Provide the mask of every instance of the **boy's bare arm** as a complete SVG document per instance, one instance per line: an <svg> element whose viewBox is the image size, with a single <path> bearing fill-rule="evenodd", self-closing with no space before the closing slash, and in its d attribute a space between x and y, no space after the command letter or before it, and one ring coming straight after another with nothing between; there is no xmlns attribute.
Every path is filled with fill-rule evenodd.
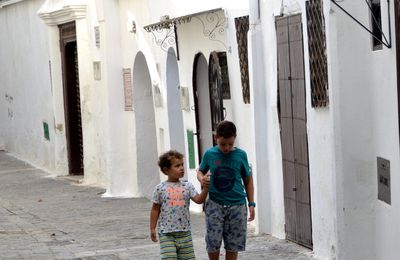
<svg viewBox="0 0 400 260"><path fill-rule="evenodd" d="M249 203L254 202L254 187L252 175L249 176L244 178L244 183L247 196L247 199ZM250 206L249 209L249 219L247 220L251 221L254 220L255 216L255 211L254 206Z"/></svg>
<svg viewBox="0 0 400 260"><path fill-rule="evenodd" d="M208 184L207 186L203 186L203 188L200 194L197 195L192 198L193 201L198 204L204 203L207 197L208 191Z"/></svg>
<svg viewBox="0 0 400 260"><path fill-rule="evenodd" d="M160 212L160 205L155 203L154 202L151 209L150 218L150 231L151 239L153 242L157 242L158 240L157 241L156 227Z"/></svg>

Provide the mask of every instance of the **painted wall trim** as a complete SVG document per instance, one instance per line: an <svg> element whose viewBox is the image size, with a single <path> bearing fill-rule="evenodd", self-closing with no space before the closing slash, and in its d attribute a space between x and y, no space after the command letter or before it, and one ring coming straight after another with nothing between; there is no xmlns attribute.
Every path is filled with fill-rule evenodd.
<svg viewBox="0 0 400 260"><path fill-rule="evenodd" d="M45 21L46 24L50 26L56 25L64 23L73 21L79 19L85 18L86 16L86 5L65 5L61 7L63 8L56 10L50 10L52 11L47 10L46 6L44 5L38 12L38 16Z"/></svg>
<svg viewBox="0 0 400 260"><path fill-rule="evenodd" d="M6 7L6 6L14 4L19 2L26 1L24 0L0 0L0 8Z"/></svg>

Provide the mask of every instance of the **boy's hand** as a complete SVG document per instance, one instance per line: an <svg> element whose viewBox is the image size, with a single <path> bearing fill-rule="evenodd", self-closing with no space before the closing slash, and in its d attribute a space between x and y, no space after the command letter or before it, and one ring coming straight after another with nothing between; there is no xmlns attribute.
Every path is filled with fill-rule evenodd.
<svg viewBox="0 0 400 260"><path fill-rule="evenodd" d="M254 206L250 206L249 209L249 216L248 221L253 221L255 218L255 208Z"/></svg>
<svg viewBox="0 0 400 260"><path fill-rule="evenodd" d="M151 232L151 240L154 242L158 242L157 237L157 235L155 229L152 229Z"/></svg>
<svg viewBox="0 0 400 260"><path fill-rule="evenodd" d="M201 179L201 185L204 187L209 187L210 183L210 175L211 175L209 171L208 173L202 176Z"/></svg>

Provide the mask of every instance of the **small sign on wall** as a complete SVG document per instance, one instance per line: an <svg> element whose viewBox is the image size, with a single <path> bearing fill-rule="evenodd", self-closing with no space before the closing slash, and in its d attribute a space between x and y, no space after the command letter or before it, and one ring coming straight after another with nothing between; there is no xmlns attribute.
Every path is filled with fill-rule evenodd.
<svg viewBox="0 0 400 260"><path fill-rule="evenodd" d="M391 187L390 168L390 161L386 159L379 157L377 157L378 188L378 199L390 205L391 205Z"/></svg>
<svg viewBox="0 0 400 260"><path fill-rule="evenodd" d="M95 43L97 48L100 48L100 31L99 26L95 26L94 29L95 39Z"/></svg>
<svg viewBox="0 0 400 260"><path fill-rule="evenodd" d="M132 86L132 82L131 69L129 68L124 68L123 71L123 79L124 89L125 107L125 111L133 111L133 103Z"/></svg>
<svg viewBox="0 0 400 260"><path fill-rule="evenodd" d="M47 122L43 122L43 128L44 136L46 140L50 140L49 133L49 129L48 124Z"/></svg>

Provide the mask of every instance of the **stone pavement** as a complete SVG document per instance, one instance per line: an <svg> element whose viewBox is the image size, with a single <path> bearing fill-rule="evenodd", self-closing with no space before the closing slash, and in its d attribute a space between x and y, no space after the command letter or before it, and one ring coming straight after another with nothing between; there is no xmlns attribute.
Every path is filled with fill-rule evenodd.
<svg viewBox="0 0 400 260"><path fill-rule="evenodd" d="M36 259L40 260L53 259L102 259L106 260L129 259L159 259L159 245L149 240L149 211L152 204L146 199L133 199L101 198L104 189L82 185L70 178L61 177L53 178L47 173L13 157L6 152L0 151L0 259ZM292 259L303 260L312 259L312 252L295 244L268 236L257 236L249 233L247 252L240 253L239 258L252 260L265 259L279 260L284 259ZM197 259L203 260L207 259L204 242L204 214L192 214L193 236Z"/></svg>

